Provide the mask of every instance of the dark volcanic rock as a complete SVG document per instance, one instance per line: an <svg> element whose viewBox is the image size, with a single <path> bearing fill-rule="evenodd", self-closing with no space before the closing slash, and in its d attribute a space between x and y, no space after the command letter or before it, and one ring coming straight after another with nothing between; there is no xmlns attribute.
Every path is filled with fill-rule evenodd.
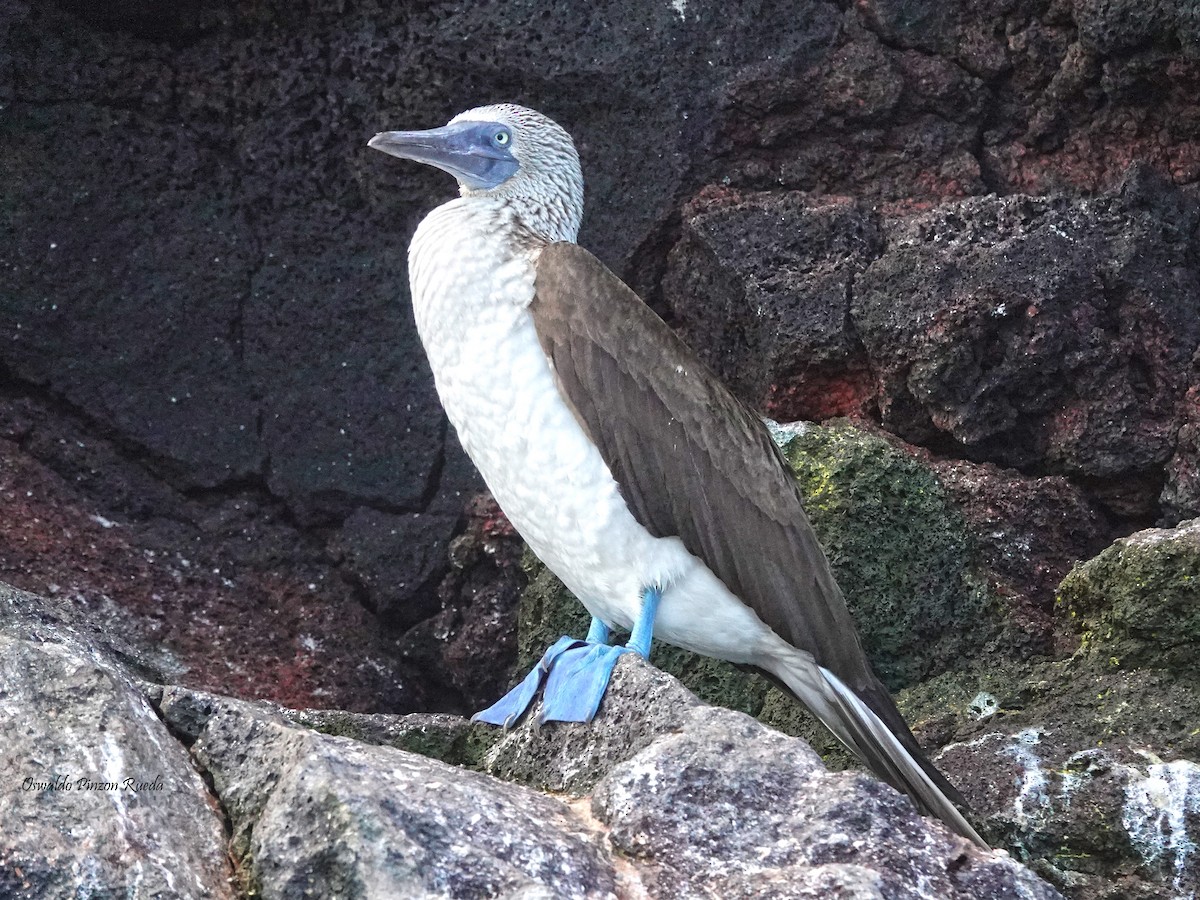
<svg viewBox="0 0 1200 900"><path fill-rule="evenodd" d="M861 7L864 22L890 46L898 46L953 60L966 69L982 77L994 77L1010 66L1004 35L1006 21L1029 15L1032 4L1018 0L952 5L940 4L931 0L866 0ZM985 9L993 16L981 15Z"/></svg>
<svg viewBox="0 0 1200 900"><path fill-rule="evenodd" d="M1099 199L1069 202L1022 198L969 200L921 213L894 210L883 219L855 204L814 199L797 194L738 194L710 188L689 205L664 284L664 294L685 336L746 400L783 418L824 418L842 413L881 417L884 428L944 453L1031 471L1077 476L1114 515L1144 524L1154 520L1165 478L1167 510L1188 509L1192 488L1188 389L1198 378L1192 359L1200 344L1200 251L1194 238L1200 207L1140 169L1131 173L1120 191Z"/></svg>
<svg viewBox="0 0 1200 900"><path fill-rule="evenodd" d="M0 516L7 525L0 531L0 578L22 588L59 598L135 648L146 675L239 696L264 697L295 706L332 706L361 710L428 709L436 700L423 690L426 674L404 660L395 642L399 632L382 629L317 541L305 536L281 513L279 501L257 491L191 499L155 480L112 442L92 436L71 417L56 415L40 403L0 401ZM454 708L454 697L435 699Z"/></svg>
<svg viewBox="0 0 1200 900"><path fill-rule="evenodd" d="M845 42L822 59L796 71L761 64L738 73L728 88L727 139L721 146L720 182L746 190L793 189L827 194L886 198L963 196L986 191L977 155L982 113L989 101L985 82L950 59L892 47L862 27L856 13L849 14L842 32Z"/></svg>
<svg viewBox="0 0 1200 900"><path fill-rule="evenodd" d="M1200 173L1200 144L1197 140L1197 113L1193 99L1199 77L1193 6L1168 0L1146 4L1123 0L1080 0L1050 6L1044 14L1031 16L1018 4L1001 4L1014 10L1003 29L1013 69L1010 76L997 84L998 114L984 134L981 167L992 188L1002 192L1098 191L1114 184L1134 161L1143 160L1178 183L1194 182Z"/></svg>
<svg viewBox="0 0 1200 900"><path fill-rule="evenodd" d="M230 29L213 30L197 8L195 28L159 22L156 31L189 42L177 50L122 34L99 35L54 7L19 7L9 43L30 64L17 67L4 142L9 188L1 219L11 300L0 311L4 362L23 380L48 387L137 444L179 484L208 485L258 476L303 512L345 514L356 500L420 510L436 490L444 427L406 303L405 246L418 217L435 201L455 194L446 176L391 163L366 148L365 139L383 127L427 127L498 95L537 95L537 105L568 123L578 138L597 200L588 221L602 257L627 262L671 214L683 175L710 141L711 98L733 68L772 53L780 66L822 57L837 27L817 2L774 12L628 5L612 12L559 6L533 16L525 5L359 11L348 19L332 9L303 17L283 7L228 11ZM125 6L118 15L89 18L140 32L155 28L149 8ZM581 102L572 76L605 81L620 103ZM678 62L649 82L630 61L666 55ZM539 72L525 69L525 55L533 43L543 48ZM452 95L411 90L412 85L455 84ZM63 133L86 136L89 153L56 138ZM269 36L286 20L294 41ZM606 26L619 24L625 41L612 42ZM637 143L618 137L642 131Z"/></svg>
<svg viewBox="0 0 1200 900"><path fill-rule="evenodd" d="M1020 468L1057 471L1102 480L1133 480L1134 485L1112 485L1109 503L1123 515L1146 515L1154 508L1162 465L1171 457L1182 416L1181 399L1189 384L1191 359L1200 339L1200 283L1192 234L1197 220L1196 206L1135 176L1121 193L1095 200L1066 202L1009 198L970 200L888 223L885 253L858 278L851 312L879 380L882 424L916 443L945 441L967 456Z"/></svg>
<svg viewBox="0 0 1200 900"><path fill-rule="evenodd" d="M4 260L9 292L0 312L6 366L23 380L47 387L165 461L172 477L184 486L207 486L248 477L262 470L266 456L258 435L258 410L237 343L232 340L253 258L252 237L229 178L201 137L125 109L104 109L79 100L48 116L28 107L8 111L6 205L0 224L8 235ZM76 134L90 149L81 155L76 141L62 142L62 133ZM139 73L124 73L132 82L152 77L145 60Z"/></svg>
<svg viewBox="0 0 1200 900"><path fill-rule="evenodd" d="M306 203L297 210L289 191L281 184L252 182L244 201L290 225L272 229L260 263L251 274L237 330L260 409L261 439L269 459L267 486L306 519L321 520L322 514L345 515L357 504L369 504L396 511L422 512L439 492L460 490L476 481L474 474L440 485L447 429L431 383L427 362L411 324L402 239L385 240L373 215ZM327 189L352 190L343 172ZM298 165L294 148L279 165ZM356 207L361 201L350 194L344 202ZM259 165L277 162L268 155Z"/></svg>
<svg viewBox="0 0 1200 900"><path fill-rule="evenodd" d="M373 611L388 623L403 627L413 625L437 611L433 582L444 569L450 538L457 523L458 516L407 513L398 515L360 508L346 520L336 539L336 547L346 556L346 568L359 581Z"/></svg>
<svg viewBox="0 0 1200 900"><path fill-rule="evenodd" d="M517 648L518 597L526 582L526 573L520 563L524 545L488 494L479 494L467 502L467 528L449 544L450 570L437 587L440 611L407 631L398 646L406 661L429 676L429 697L440 699L433 708L475 712L488 706L507 689Z"/></svg>
<svg viewBox="0 0 1200 900"><path fill-rule="evenodd" d="M1130 0L1073 0L1073 12L1078 25L1080 42L1088 49L1099 53L1113 55L1137 50L1160 41L1177 43L1183 56L1195 58L1200 56L1200 20L1193 5L1183 0L1159 0L1146 4Z"/></svg>
<svg viewBox="0 0 1200 900"><path fill-rule="evenodd" d="M701 195L685 209L682 237L671 252L662 290L682 335L741 398L782 420L813 419L864 412L869 401L871 384L862 348L849 322L852 281L881 250L877 218L850 201L815 203L798 194L756 194L745 196L714 191Z"/></svg>

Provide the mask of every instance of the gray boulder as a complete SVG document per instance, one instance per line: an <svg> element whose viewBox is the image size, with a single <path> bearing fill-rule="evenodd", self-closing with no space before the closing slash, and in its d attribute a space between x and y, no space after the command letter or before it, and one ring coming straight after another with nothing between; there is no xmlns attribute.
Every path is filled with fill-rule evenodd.
<svg viewBox="0 0 1200 900"><path fill-rule="evenodd" d="M862 773L830 773L806 743L767 728L744 714L703 706L689 712L681 732L663 738L612 771L596 788L592 810L610 830L609 839L617 851L632 858L645 884L655 885L654 896L689 898L823 898L833 896L872 898L980 898L1058 898L1057 892L1003 854L984 854L934 821L920 817L909 801L891 788Z"/></svg>
<svg viewBox="0 0 1200 900"><path fill-rule="evenodd" d="M116 897L233 898L222 817L184 748L172 738L131 678L82 633L54 619L62 612L40 598L0 586L0 897L33 900Z"/></svg>
<svg viewBox="0 0 1200 900"><path fill-rule="evenodd" d="M167 721L198 733L191 752L209 774L233 825L233 851L246 868L252 886L265 898L335 897L351 898L490 897L539 896L582 898L615 896L616 884L611 856L601 840L563 801L420 755L297 727L271 707L167 688L160 706Z"/></svg>
<svg viewBox="0 0 1200 900"><path fill-rule="evenodd" d="M830 773L806 743L772 730L739 713L704 706L672 678L631 656L619 663L602 714L591 724L535 726L532 717L508 733L477 726L464 738L462 719L424 716L398 717L297 713L174 688L163 690L159 709L209 775L233 826L233 852L263 897L675 897L1052 898L1059 894L1004 854L983 853L931 820L920 817L907 799L864 774ZM480 770L567 793L566 799L409 752L409 748L434 749ZM300 722L343 734L320 734Z"/></svg>

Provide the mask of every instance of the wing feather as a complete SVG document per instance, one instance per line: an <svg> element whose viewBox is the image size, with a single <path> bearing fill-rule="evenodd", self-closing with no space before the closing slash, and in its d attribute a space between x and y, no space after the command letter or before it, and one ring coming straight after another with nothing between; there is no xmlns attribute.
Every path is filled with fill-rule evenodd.
<svg viewBox="0 0 1200 900"><path fill-rule="evenodd" d="M562 393L601 452L635 518L655 536L676 536L778 635L833 674L874 716L875 726L833 689L821 704L836 721L826 722L881 776L982 844L947 798L960 803L962 798L923 754L891 698L870 667L844 599L806 515L797 483L760 417L745 407L639 297L588 252L571 243L554 243L540 253L531 312L542 347L553 365ZM905 777L905 767L916 764L928 779ZM889 732L893 737L880 742L874 732ZM898 745L909 760L896 759Z"/></svg>
<svg viewBox="0 0 1200 900"><path fill-rule="evenodd" d="M656 536L675 535L778 634L857 690L875 686L848 610L806 516L797 484L761 419L738 401L653 311L585 249L560 242L542 251L531 310L542 346L554 366L561 389L600 450L638 521Z"/></svg>

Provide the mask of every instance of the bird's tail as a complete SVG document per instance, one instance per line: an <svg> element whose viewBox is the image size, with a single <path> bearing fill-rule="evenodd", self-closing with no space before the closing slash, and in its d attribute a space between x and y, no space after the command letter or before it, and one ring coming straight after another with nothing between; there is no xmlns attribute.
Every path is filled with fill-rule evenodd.
<svg viewBox="0 0 1200 900"><path fill-rule="evenodd" d="M852 752L862 760L878 777L909 796L923 812L939 819L954 831L984 849L990 849L957 807L964 802L959 793L924 755L893 702L881 684L876 687L877 696L860 697L832 672L817 664L809 654L799 650L793 658L775 661L769 670Z"/></svg>

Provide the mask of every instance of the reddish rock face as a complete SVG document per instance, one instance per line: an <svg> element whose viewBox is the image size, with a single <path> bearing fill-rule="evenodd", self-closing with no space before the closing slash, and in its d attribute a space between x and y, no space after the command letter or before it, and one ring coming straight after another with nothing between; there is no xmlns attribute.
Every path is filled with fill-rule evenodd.
<svg viewBox="0 0 1200 900"><path fill-rule="evenodd" d="M138 496L142 514L127 508L118 513L25 452L17 442L0 439L0 517L5 523L0 581L67 600L137 650L146 676L243 697L263 697L291 706L337 707L365 711L424 707L432 700L416 671L401 658L393 636L381 632L341 575L311 540L280 523L269 499L232 498L222 503L199 503L152 487ZM32 423L25 442L52 442L64 448L57 462L81 467L76 481L102 481L113 493L147 487L104 441Z"/></svg>
<svg viewBox="0 0 1200 900"><path fill-rule="evenodd" d="M702 193L686 210L681 238L671 255L663 293L682 332L750 403L784 419L848 414L878 420L885 429L945 455L990 462L1029 473L1074 476L1118 518L1144 524L1156 520L1166 470L1181 472L1171 484L1189 482L1187 455L1176 450L1190 406L1183 396L1197 377L1191 359L1200 341L1200 255L1194 236L1200 210L1176 189L1140 167L1114 193L1088 200L985 198L944 203L928 210L892 206L884 216L847 201L828 202L793 193Z"/></svg>

